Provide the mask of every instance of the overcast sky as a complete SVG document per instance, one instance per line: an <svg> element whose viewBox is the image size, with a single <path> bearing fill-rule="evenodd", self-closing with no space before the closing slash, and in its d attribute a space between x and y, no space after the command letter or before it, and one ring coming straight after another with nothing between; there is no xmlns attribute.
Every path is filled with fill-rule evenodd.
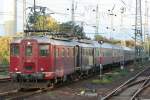
<svg viewBox="0 0 150 100"><path fill-rule="evenodd" d="M132 34L133 36L133 30L131 29L135 28L131 25L134 25L135 4L135 0L74 0L75 2L75 21L80 22L78 21L83 21L84 23L84 29L88 36L94 35L89 33L95 33L95 28L91 26L94 26L96 21L95 18L95 12L93 12L93 9L95 9L97 4L99 5L99 33L104 33L103 35L107 37L111 36L110 35L111 32L114 39L115 38L120 38L120 37L124 39L125 38L127 39L131 37ZM36 0L37 5L45 6L56 13L52 15L58 22L63 22L70 21L71 19L71 14L69 10L66 9L71 7L72 0ZM2 23L3 25L5 21L14 19L13 18L13 1L15 0L0 0L0 12L4 12L2 13L0 13L0 29L1 31L3 30ZM22 1L24 0L17 0L18 6L18 24L17 30L20 31L22 31L22 24L23 26L22 19L23 12L22 7ZM118 16L114 17L113 18L113 26L115 30L113 33L111 29L106 29L106 27L111 27L110 21L111 19L109 15L107 14L109 13L108 10L114 8L113 12ZM123 27L121 27L121 18L120 9L124 7L126 9L123 19ZM27 7L33 5L33 0L26 0ZM144 9L145 4L145 0L142 0L142 6L143 16L145 12L144 13L145 7ZM4 33L5 32L0 32L0 35ZM150 0L148 0L149 3Z"/></svg>

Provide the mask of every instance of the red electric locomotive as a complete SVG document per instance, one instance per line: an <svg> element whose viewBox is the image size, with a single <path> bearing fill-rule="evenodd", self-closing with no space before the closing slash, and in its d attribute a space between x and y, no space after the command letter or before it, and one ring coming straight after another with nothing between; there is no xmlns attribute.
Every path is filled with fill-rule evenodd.
<svg viewBox="0 0 150 100"><path fill-rule="evenodd" d="M75 47L74 49L75 45L70 41L64 41L51 39L47 37L27 37L23 38L15 39L11 44L10 68L10 70L11 78L15 81L19 82L21 81L26 82L27 80L29 81L33 81L35 82L41 80L53 80L56 78L61 78L65 79L64 76L69 75L73 73L75 68L75 57L74 59L75 51L74 53Z"/></svg>

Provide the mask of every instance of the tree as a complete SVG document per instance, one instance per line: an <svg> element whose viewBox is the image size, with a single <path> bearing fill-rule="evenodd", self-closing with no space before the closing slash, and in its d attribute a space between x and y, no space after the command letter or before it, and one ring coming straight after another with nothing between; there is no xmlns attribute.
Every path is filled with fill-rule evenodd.
<svg viewBox="0 0 150 100"><path fill-rule="evenodd" d="M135 43L133 40L126 40L125 42L127 47L134 47Z"/></svg>
<svg viewBox="0 0 150 100"><path fill-rule="evenodd" d="M5 37L7 36L3 37L0 37L0 45L1 43L0 48L0 64L8 64L9 63L9 59L10 53L9 54L10 48L10 43L12 39L11 37Z"/></svg>
<svg viewBox="0 0 150 100"><path fill-rule="evenodd" d="M30 30L38 30L40 31L45 30L53 32L57 32L58 30L59 25L58 25L57 21L48 14L46 12L46 7L36 6L34 11L34 7L29 7L30 9L30 13L29 11L28 18L27 29Z"/></svg>
<svg viewBox="0 0 150 100"><path fill-rule="evenodd" d="M72 31L74 35L75 34L77 36L85 37L85 34L83 30L83 29L84 28L79 25L73 25L73 24L70 20L69 22L63 23L59 25L59 32L62 33L70 33L71 35Z"/></svg>
<svg viewBox="0 0 150 100"><path fill-rule="evenodd" d="M53 32L57 32L58 30L59 25L58 24L56 20L50 16L45 16L39 15L41 16L37 16L37 20L34 27L35 27L36 30L49 30Z"/></svg>
<svg viewBox="0 0 150 100"><path fill-rule="evenodd" d="M95 40L98 41L102 41L113 44L121 44L121 41L120 40L116 40L112 39L111 40L106 38L107 37L104 37L100 35L95 35Z"/></svg>
<svg viewBox="0 0 150 100"><path fill-rule="evenodd" d="M106 38L100 35L95 35L94 38L96 41L105 41L106 43L107 39Z"/></svg>

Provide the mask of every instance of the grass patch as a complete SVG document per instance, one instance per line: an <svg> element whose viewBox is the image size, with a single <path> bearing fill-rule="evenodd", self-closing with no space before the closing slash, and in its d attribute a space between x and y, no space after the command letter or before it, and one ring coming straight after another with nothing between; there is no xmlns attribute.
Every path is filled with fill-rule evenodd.
<svg viewBox="0 0 150 100"><path fill-rule="evenodd" d="M53 96L56 95L52 92L51 92L46 93L50 96Z"/></svg>
<svg viewBox="0 0 150 100"><path fill-rule="evenodd" d="M100 83L104 84L105 82L105 84L110 83L113 81L109 78L110 79L106 78L101 78L103 79L98 79L92 80L92 83L95 84L100 84Z"/></svg>
<svg viewBox="0 0 150 100"><path fill-rule="evenodd" d="M110 73L106 73L103 77L102 79L98 79L92 80L91 84L92 83L97 84L104 84L105 82L105 84L109 83L113 83L111 82L119 79L127 75L128 75L129 71L126 69L122 70L118 69L116 69L114 70Z"/></svg>
<svg viewBox="0 0 150 100"><path fill-rule="evenodd" d="M125 76L130 72L127 70L121 70L120 73L121 76Z"/></svg>

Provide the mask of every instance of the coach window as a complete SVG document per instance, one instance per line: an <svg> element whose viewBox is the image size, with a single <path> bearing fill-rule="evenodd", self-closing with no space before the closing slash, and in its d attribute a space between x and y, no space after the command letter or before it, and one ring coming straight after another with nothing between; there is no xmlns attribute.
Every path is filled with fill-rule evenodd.
<svg viewBox="0 0 150 100"><path fill-rule="evenodd" d="M99 49L96 49L96 55L98 58L99 54Z"/></svg>
<svg viewBox="0 0 150 100"><path fill-rule="evenodd" d="M11 55L15 56L19 55L19 45L11 45Z"/></svg>
<svg viewBox="0 0 150 100"><path fill-rule="evenodd" d="M32 46L26 46L25 55L28 56L32 56Z"/></svg>
<svg viewBox="0 0 150 100"><path fill-rule="evenodd" d="M85 49L82 49L82 55L85 56Z"/></svg>
<svg viewBox="0 0 150 100"><path fill-rule="evenodd" d="M89 49L89 55L92 56L92 49Z"/></svg>
<svg viewBox="0 0 150 100"><path fill-rule="evenodd" d="M86 56L88 56L88 49L84 49L86 50Z"/></svg>
<svg viewBox="0 0 150 100"><path fill-rule="evenodd" d="M62 52L62 57L65 57L65 49L63 47Z"/></svg>
<svg viewBox="0 0 150 100"><path fill-rule="evenodd" d="M39 46L40 52L40 56L48 56L49 54L49 45L41 45Z"/></svg>
<svg viewBox="0 0 150 100"><path fill-rule="evenodd" d="M73 49L71 47L70 52L70 56L73 57Z"/></svg>
<svg viewBox="0 0 150 100"><path fill-rule="evenodd" d="M69 47L67 50L67 56L69 57L70 56Z"/></svg>
<svg viewBox="0 0 150 100"><path fill-rule="evenodd" d="M56 55L56 57L59 57L59 49L58 47L55 51Z"/></svg>

